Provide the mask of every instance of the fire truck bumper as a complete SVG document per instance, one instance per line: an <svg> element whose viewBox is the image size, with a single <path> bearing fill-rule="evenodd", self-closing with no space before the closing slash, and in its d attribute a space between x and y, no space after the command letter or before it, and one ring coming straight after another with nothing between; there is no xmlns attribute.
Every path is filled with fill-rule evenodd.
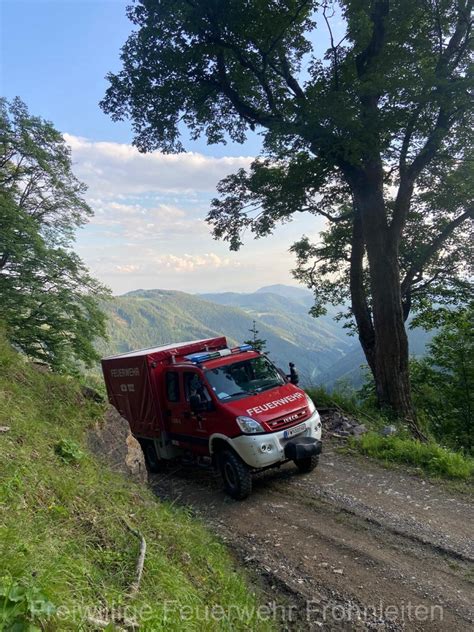
<svg viewBox="0 0 474 632"><path fill-rule="evenodd" d="M316 411L310 418L294 427L273 433L246 435L241 435L232 439L229 442L245 463L252 468L259 469L268 467L289 460L299 459L321 453L322 444L321 439L321 423L319 415Z"/></svg>

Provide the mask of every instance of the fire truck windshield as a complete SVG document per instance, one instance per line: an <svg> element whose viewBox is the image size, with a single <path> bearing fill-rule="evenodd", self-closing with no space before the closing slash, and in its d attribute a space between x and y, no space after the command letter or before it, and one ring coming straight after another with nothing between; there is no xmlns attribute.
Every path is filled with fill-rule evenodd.
<svg viewBox="0 0 474 632"><path fill-rule="evenodd" d="M205 374L209 384L219 399L225 401L249 395L283 385L285 381L273 364L266 358L262 356L257 358L253 358L218 367L214 369L208 369Z"/></svg>

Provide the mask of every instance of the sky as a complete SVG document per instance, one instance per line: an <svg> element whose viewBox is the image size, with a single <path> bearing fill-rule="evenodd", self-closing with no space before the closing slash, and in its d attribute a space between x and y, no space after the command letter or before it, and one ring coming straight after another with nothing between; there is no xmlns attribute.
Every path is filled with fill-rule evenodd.
<svg viewBox="0 0 474 632"><path fill-rule="evenodd" d="M130 122L114 122L97 106L107 88L106 73L120 70L120 50L132 28L124 11L130 0L0 0L0 93L9 99L20 95L31 112L53 122L71 146L74 172L88 187L87 200L94 211L93 219L78 232L75 248L94 274L117 294L140 288L158 288L197 292L230 291L248 292L273 283L295 284L290 272L295 262L288 249L304 233L315 239L323 225L322 220L301 214L293 222L277 228L273 236L256 241L249 235L239 253L230 252L226 244L213 239L205 220L218 180L242 167L247 167L260 150L260 137L254 134L245 144L207 145L205 140L185 141L186 152L178 155L140 154L132 145Z"/></svg>

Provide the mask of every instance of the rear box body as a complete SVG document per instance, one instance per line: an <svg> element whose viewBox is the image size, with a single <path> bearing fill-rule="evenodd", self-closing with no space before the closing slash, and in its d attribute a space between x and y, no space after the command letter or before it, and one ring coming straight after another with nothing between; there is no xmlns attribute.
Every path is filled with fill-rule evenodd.
<svg viewBox="0 0 474 632"><path fill-rule="evenodd" d="M156 438L164 431L164 412L161 403L163 399L163 386L161 378L165 367L169 365L173 358L203 351L210 351L224 348L228 345L225 337L215 338L170 345L136 351L102 359L102 368L109 401L129 423L132 433L137 436Z"/></svg>

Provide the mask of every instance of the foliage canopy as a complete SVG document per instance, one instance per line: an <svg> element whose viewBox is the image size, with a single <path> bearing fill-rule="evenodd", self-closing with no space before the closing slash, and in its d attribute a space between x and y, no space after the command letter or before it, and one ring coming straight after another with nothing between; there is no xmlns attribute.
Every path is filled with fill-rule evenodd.
<svg viewBox="0 0 474 632"><path fill-rule="evenodd" d="M56 370L71 369L78 359L90 366L97 357L93 346L94 338L105 335L105 317L99 308L98 300L107 295L107 289L91 277L83 262L71 249L76 229L85 223L92 212L84 199L85 185L79 182L72 172L70 152L61 134L50 123L30 114L22 101L18 97L10 103L3 99L0 104L0 318L5 324L10 340L30 357L46 363Z"/></svg>

